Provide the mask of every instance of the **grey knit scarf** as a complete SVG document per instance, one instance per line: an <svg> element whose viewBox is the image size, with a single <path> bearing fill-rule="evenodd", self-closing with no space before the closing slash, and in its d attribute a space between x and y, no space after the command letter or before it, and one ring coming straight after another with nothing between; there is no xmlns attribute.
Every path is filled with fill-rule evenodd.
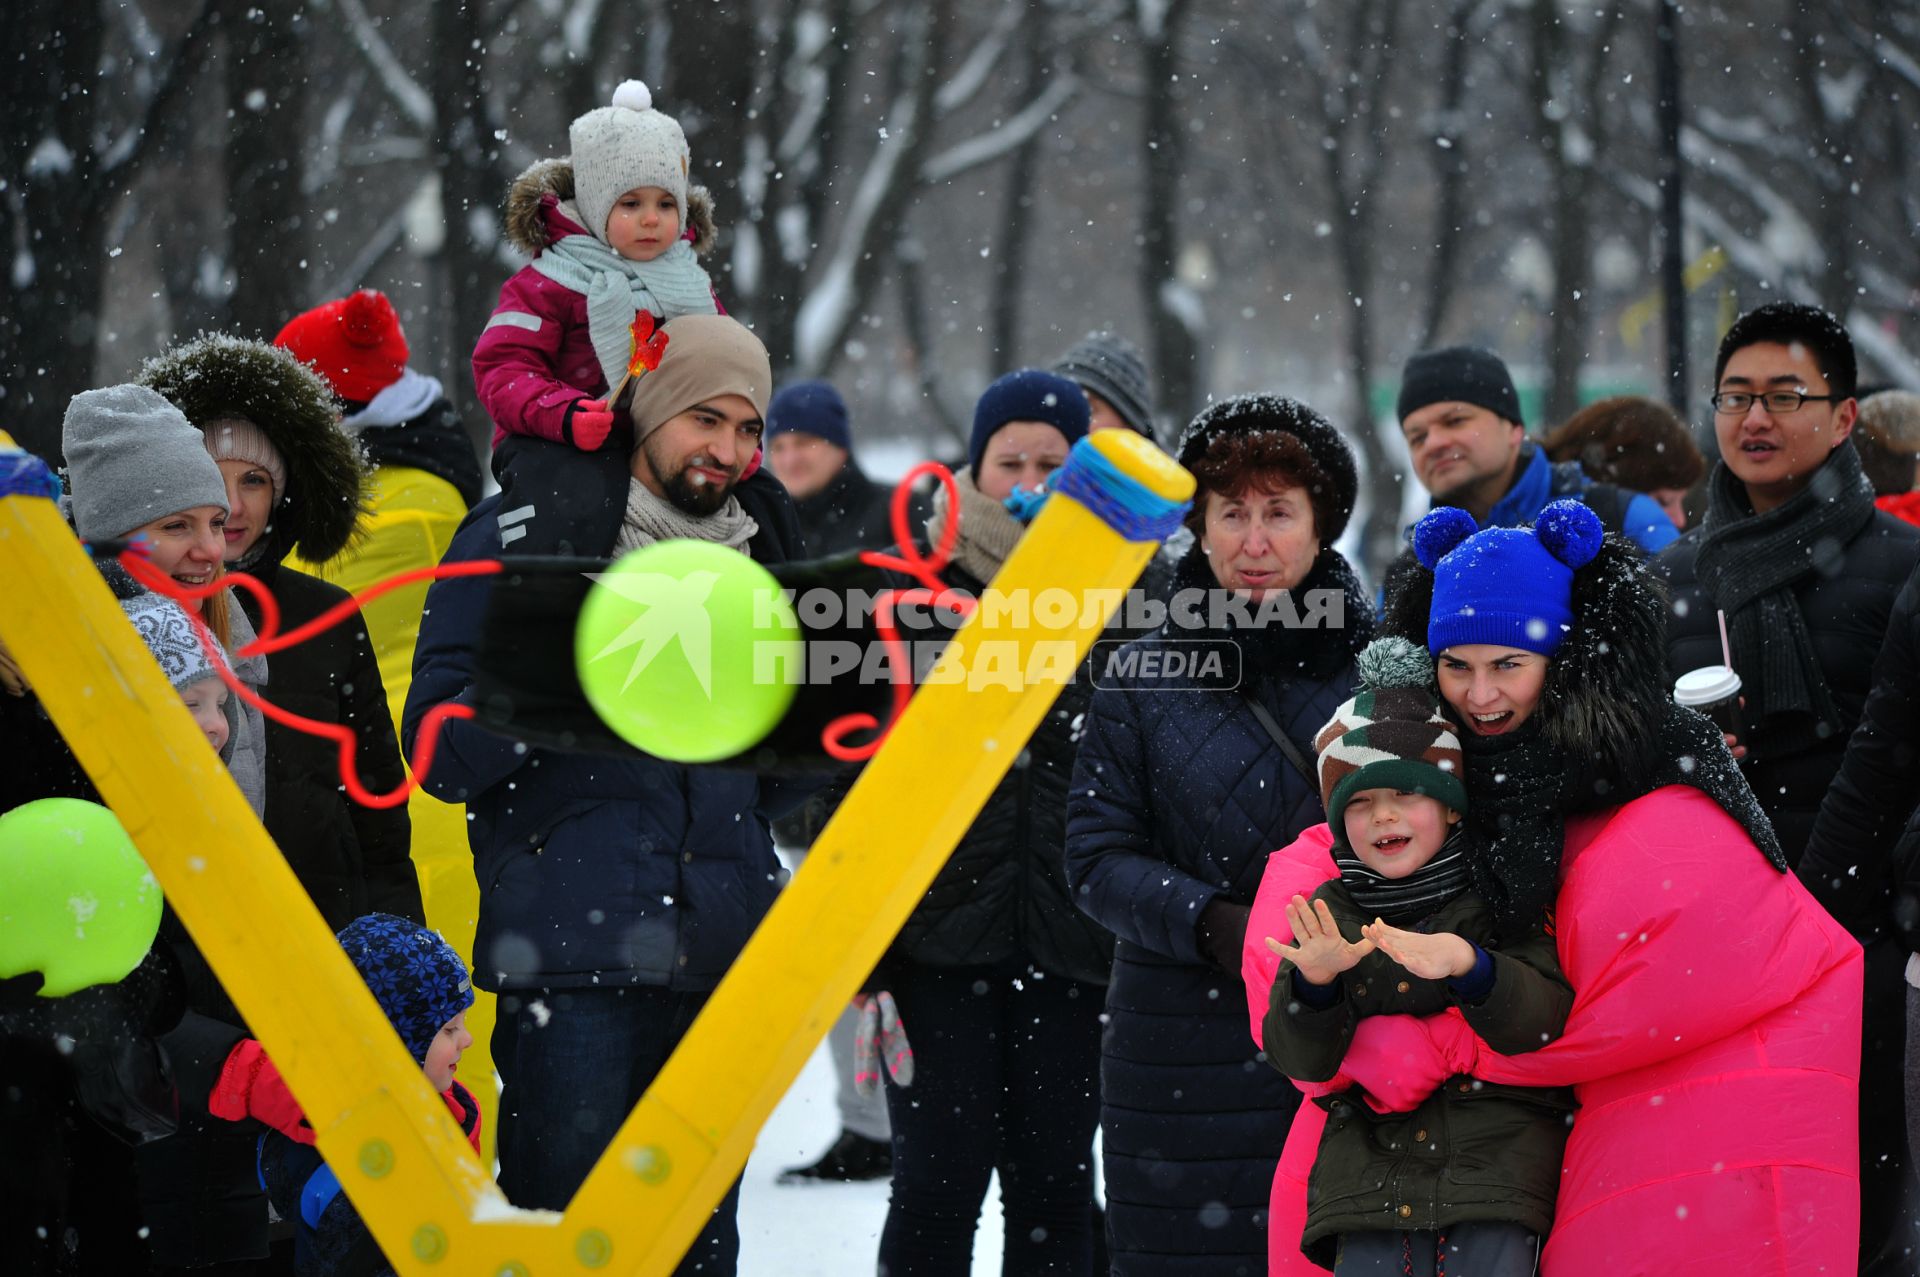
<svg viewBox="0 0 1920 1277"><path fill-rule="evenodd" d="M698 263L692 246L682 239L649 263L627 259L592 235L569 235L542 251L531 263L538 272L586 298L589 334L608 387L618 386L625 375L632 353L632 325L638 311L648 310L666 321L683 314L717 314L710 277Z"/></svg>
<svg viewBox="0 0 1920 1277"><path fill-rule="evenodd" d="M960 502L959 529L952 560L954 564L984 584L991 581L1026 530L1026 526L1013 517L1000 500L981 494L969 473L963 471L955 476ZM947 506L946 490L943 484L935 489L932 514L926 525L930 546L937 546L944 529Z"/></svg>
<svg viewBox="0 0 1920 1277"><path fill-rule="evenodd" d="M704 516L692 515L654 493L637 479L631 479L620 532L615 543L616 555L660 541L680 539L703 540L747 552L747 543L759 531L757 523L732 495L715 514Z"/></svg>
<svg viewBox="0 0 1920 1277"><path fill-rule="evenodd" d="M1709 502L1695 564L1699 580L1716 607L1726 612L1734 667L1742 677L1749 721L1757 724L1779 713L1805 713L1834 734L1845 730L1820 665L1793 587L1816 570L1816 560L1848 544L1875 515L1874 496L1854 448L1844 445L1833 450L1802 491L1766 514L1754 514L1743 486L1722 461L1716 464L1709 479Z"/></svg>

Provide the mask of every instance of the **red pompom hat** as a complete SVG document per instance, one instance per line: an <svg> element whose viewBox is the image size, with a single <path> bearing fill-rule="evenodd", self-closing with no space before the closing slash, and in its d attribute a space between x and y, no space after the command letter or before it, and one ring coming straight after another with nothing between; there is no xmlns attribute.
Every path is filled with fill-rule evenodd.
<svg viewBox="0 0 1920 1277"><path fill-rule="evenodd" d="M314 367L342 399L364 404L402 376L410 353L395 308L385 295L375 290L360 290L342 299L332 301L296 316L275 337L273 345L289 350L297 359Z"/></svg>

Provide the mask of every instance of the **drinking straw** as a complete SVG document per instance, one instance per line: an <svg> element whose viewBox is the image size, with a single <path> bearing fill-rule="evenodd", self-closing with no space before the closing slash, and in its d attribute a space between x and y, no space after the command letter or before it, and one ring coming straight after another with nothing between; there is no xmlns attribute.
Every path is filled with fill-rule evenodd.
<svg viewBox="0 0 1920 1277"><path fill-rule="evenodd" d="M1732 669L1726 614L1724 610L1717 611L1720 639L1723 655L1723 662L1727 668Z"/></svg>

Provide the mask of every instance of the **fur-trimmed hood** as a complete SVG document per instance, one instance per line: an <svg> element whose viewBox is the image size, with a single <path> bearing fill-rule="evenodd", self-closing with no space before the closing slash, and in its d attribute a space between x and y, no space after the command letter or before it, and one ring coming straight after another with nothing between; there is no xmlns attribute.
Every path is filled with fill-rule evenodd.
<svg viewBox="0 0 1920 1277"><path fill-rule="evenodd" d="M138 379L176 405L197 428L225 417L240 417L261 428L285 462L287 483L254 557L275 564L296 548L307 562L325 562L348 546L367 507L369 475L358 446L337 424L333 398L325 381L287 351L261 342L222 334L202 335L146 362Z"/></svg>
<svg viewBox="0 0 1920 1277"><path fill-rule="evenodd" d="M573 168L569 158L552 158L535 162L514 179L509 189L504 211L505 233L511 245L533 257L566 234L587 233L572 203L575 191ZM712 253L718 244L711 193L703 186L689 186L684 230L690 227L694 233L694 251L702 259Z"/></svg>
<svg viewBox="0 0 1920 1277"><path fill-rule="evenodd" d="M1665 582L1635 544L1618 534L1609 534L1592 561L1574 572L1571 596L1572 628L1549 664L1542 700L1541 725L1547 742L1606 782L1611 792L1640 793L1662 760L1648 756L1671 704L1666 679L1665 629L1668 603ZM1397 576L1385 602L1380 632L1426 646L1435 575L1431 570L1415 562Z"/></svg>

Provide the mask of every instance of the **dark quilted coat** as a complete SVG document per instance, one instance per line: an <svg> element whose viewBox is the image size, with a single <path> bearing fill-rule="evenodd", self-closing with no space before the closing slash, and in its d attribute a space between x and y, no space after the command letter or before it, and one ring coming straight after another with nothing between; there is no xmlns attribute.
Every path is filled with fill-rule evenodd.
<svg viewBox="0 0 1920 1277"><path fill-rule="evenodd" d="M1323 819L1318 786L1291 765L1245 701L1255 694L1309 760L1314 736L1356 684L1351 657L1371 633L1371 614L1345 560L1328 550L1300 589L1343 587L1347 597L1344 628L1241 636L1246 682L1239 691L1196 690L1175 680L1134 678L1095 693L1075 767L1069 809L1066 871L1078 904L1118 936L1103 1041L1101 1126L1113 1274L1264 1274L1268 1188L1300 1095L1262 1059L1248 1033L1241 980L1208 964L1195 934L1202 907L1220 895L1244 905L1252 901L1269 853ZM1213 584L1196 547L1181 563L1176 583L1182 587ZM1158 647L1200 635L1164 626L1135 645Z"/></svg>

